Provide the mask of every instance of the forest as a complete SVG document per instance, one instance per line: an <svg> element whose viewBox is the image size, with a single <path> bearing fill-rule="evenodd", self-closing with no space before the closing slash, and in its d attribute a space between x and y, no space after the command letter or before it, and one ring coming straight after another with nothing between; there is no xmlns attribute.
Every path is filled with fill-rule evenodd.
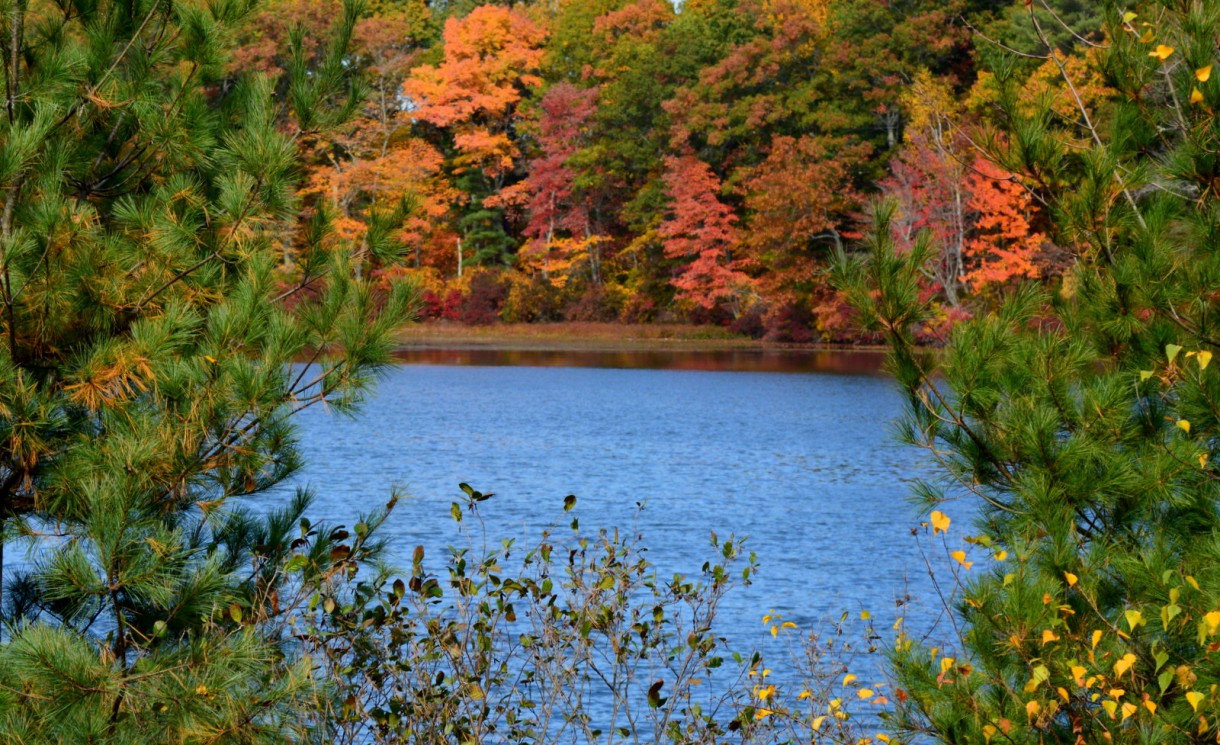
<svg viewBox="0 0 1220 745"><path fill-rule="evenodd" d="M372 221L388 220L407 260L387 268L371 257L359 262L370 273L407 274L424 288L422 317L468 323L568 321L708 323L776 341L851 341L863 338L824 272L835 254L861 235L869 201L888 196L900 204L896 228L908 244L921 229L933 232L941 253L929 268L926 289L941 309L923 332L929 342L1020 279L1054 282L1071 263L1071 251L1056 244L1043 205L979 147L994 137L1000 89L994 70L1009 49L1039 49L1020 2L821 0L688 0L676 7L667 0L491 3L378 0L365 6L353 29L346 71L365 94L347 126L309 138L300 193L310 209L328 211L357 255ZM1072 133L1076 94L1090 113L1109 95L1087 41L1101 22L1093 3L1059 0L1038 11L1057 57L1019 60L1006 79L1028 108L1047 100L1063 131ZM304 45L314 65L341 9L339 0L270 0L243 28L231 66L271 74L280 95L290 95L289 45Z"/></svg>
<svg viewBox="0 0 1220 745"><path fill-rule="evenodd" d="M405 0L0 0L0 742L21 744L524 743L832 743L836 745L1143 745L1220 743L1220 367L1210 368L1220 342L1220 3L1204 0L966 2L962 0L556 0L499 4ZM816 626L803 604L823 595L801 554L778 567L803 583L791 611L757 608L765 649L734 648L723 631L725 600L767 566L731 524L708 535L706 560L685 574L660 565L630 523L592 528L581 520L585 495L554 494L555 518L525 537L489 521L492 487L459 481L443 499L459 540L442 552L409 544L413 503L398 488L357 500L371 448L333 436L393 371L402 330L420 317L474 324L552 319L707 323L774 340L883 341L898 440L920 452L920 469L873 468L881 447L833 460L834 476L868 469L899 491L883 509L908 510L909 524L869 542L850 518L795 526L884 553L898 540L915 541L935 599L936 635L906 622L906 597L882 613L853 608ZM339 476L306 486L300 420L320 411L331 417L323 446L357 448ZM523 392L498 382L457 403L481 432L495 429L497 403ZM804 419L823 413L781 402L807 480ZM702 434L719 426L705 406L687 466L712 469ZM409 414L400 432L376 434L411 465ZM838 418L879 430L883 425L847 399ZM542 444L523 441L510 468L534 466ZM619 396L648 420L664 418L631 389ZM574 396L604 404L608 393L584 379ZM672 497L669 472L636 491ZM544 467L560 477L588 467L577 457ZM430 393L409 388L399 403L412 408ZM468 443L432 435L447 455ZM762 513L749 486L738 506ZM345 512L320 516L321 494Z"/></svg>

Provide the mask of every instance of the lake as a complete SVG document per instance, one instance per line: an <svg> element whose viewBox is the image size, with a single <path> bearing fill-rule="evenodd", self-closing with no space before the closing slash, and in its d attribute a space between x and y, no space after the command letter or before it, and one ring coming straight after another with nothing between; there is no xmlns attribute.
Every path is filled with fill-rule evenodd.
<svg viewBox="0 0 1220 745"><path fill-rule="evenodd" d="M901 413L901 401L892 381L879 372L879 355L868 353L810 353L734 351L700 353L542 350L422 349L403 353L355 420L316 409L303 411L298 419L307 466L294 483L314 485L320 497L314 513L350 524L357 511L381 504L396 484L411 496L399 506L385 532L404 566L416 544L425 546L437 572L444 547L457 542L449 505L460 498L459 481L497 495L481 507L491 537L535 538L543 527L567 522L562 507L565 495L576 494L582 529L637 525L662 576L696 571L711 554L709 533L746 535L762 566L756 583L733 593L720 619L723 633L744 646L762 646L769 640L760 616L772 609L803 627L865 609L887 622L901 611L915 628L930 628L940 612L912 531L920 521L908 498L909 483L927 470L923 452L894 442L888 424ZM896 611L910 597L914 605Z"/></svg>

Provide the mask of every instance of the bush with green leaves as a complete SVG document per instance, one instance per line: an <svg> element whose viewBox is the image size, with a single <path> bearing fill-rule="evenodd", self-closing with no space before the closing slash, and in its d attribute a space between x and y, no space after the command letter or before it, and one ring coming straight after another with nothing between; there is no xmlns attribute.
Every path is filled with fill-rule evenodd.
<svg viewBox="0 0 1220 745"><path fill-rule="evenodd" d="M1074 267L1056 287L1013 287L1001 304L956 328L942 356L916 350L911 330L926 315L920 266L932 253L926 240L904 254L890 240L891 206L880 206L865 256L839 266L839 280L870 327L886 333L892 345L891 366L907 395L904 438L929 449L943 476L918 490L944 536L947 559L959 579L951 606L961 633L949 647L935 648L901 636L892 651L892 672L900 692L892 717L894 741L970 743L1214 743L1220 728L1220 478L1213 456L1220 440L1220 367L1210 366L1216 349L1220 248L1220 81L1212 73L1220 30L1220 5L1208 2L1103 3L1105 38L1093 51L1112 95L1102 111L1080 111L1070 138L1049 106L1021 114L1019 63L995 71L1004 91L989 136L977 141L1052 214L1055 241L1074 250ZM954 512L980 514L972 535L951 522ZM1032 32L1054 53L1041 13L1029 16Z"/></svg>
<svg viewBox="0 0 1220 745"><path fill-rule="evenodd" d="M869 719L850 715L842 700L864 689L844 665L854 654L841 627L824 638L768 613L764 619L785 647L770 661L757 652L736 653L718 629L727 593L754 580L758 564L739 539L710 536L709 559L694 576L664 574L648 557L642 536L635 529L581 531L573 495L564 500L566 527L552 527L532 541L489 541L480 505L492 497L463 484L466 496L450 509L464 544L449 548L440 567L431 566L422 546L415 549L408 578L397 578L389 568L363 567L354 586L334 585L334 594L316 593L294 627L322 677L335 684L318 709L326 743L778 743L807 741L812 731L825 743L858 743Z"/></svg>

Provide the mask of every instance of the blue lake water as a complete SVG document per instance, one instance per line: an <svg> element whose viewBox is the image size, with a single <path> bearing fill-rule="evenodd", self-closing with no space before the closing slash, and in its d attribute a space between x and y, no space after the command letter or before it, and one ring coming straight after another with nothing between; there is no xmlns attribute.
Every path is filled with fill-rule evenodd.
<svg viewBox="0 0 1220 745"><path fill-rule="evenodd" d="M314 485L320 498L313 512L329 520L351 523L356 512L383 503L395 484L411 496L397 508L384 533L404 566L417 543L436 558L456 539L448 506L460 496L459 481L497 495L481 507L490 537L536 538L541 528L568 520L561 510L565 494L576 494L582 529L637 525L662 576L696 571L710 557L709 533L746 535L762 565L756 583L733 592L719 619L722 633L746 647L767 643L761 615L772 608L803 627L865 608L883 620L902 612L915 627L930 627L940 612L912 531L920 521L908 498L910 482L928 469L924 453L893 441L889 423L900 414L901 403L892 381L878 373L876 356L725 353L701 356L655 353L634 357L611 353L495 352L484 350L428 350L404 356L404 363L391 368L359 416L351 420L316 408L302 412L298 420L307 466L294 483ZM908 596L914 603L897 611Z"/></svg>

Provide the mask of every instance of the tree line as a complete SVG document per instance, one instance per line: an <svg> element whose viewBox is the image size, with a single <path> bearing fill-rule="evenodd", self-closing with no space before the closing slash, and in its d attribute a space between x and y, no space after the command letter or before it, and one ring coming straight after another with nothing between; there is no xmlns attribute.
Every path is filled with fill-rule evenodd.
<svg viewBox="0 0 1220 745"><path fill-rule="evenodd" d="M449 3L380 0L365 6L353 29L346 71L367 94L348 127L311 140L300 191L310 208L332 213L355 254L372 222L393 218L392 234L409 260L392 269L362 259L363 270L408 274L425 287L423 316L481 323L502 320L688 321L729 325L743 333L785 340L853 339L851 312L824 275L831 256L861 234L866 203L880 193L901 202L897 229L908 243L922 228L935 231L944 249L925 284L943 311L926 332L931 340L1017 279L1055 279L1069 261L1040 204L972 145L992 122L999 102L994 70L1007 48L1039 48L1023 22L1024 3L844 0L688 0L676 7L667 0ZM1107 95L1095 58L1069 27L1096 36L1100 17L1090 3L1057 0L1040 13L1061 59L1018 61L1027 106L1051 96L1069 120L1074 105L1058 71L1061 63L1089 107ZM268 71L288 96L295 74L284 61L293 43L310 50L340 14L340 1L273 0L244 27L232 67Z"/></svg>

